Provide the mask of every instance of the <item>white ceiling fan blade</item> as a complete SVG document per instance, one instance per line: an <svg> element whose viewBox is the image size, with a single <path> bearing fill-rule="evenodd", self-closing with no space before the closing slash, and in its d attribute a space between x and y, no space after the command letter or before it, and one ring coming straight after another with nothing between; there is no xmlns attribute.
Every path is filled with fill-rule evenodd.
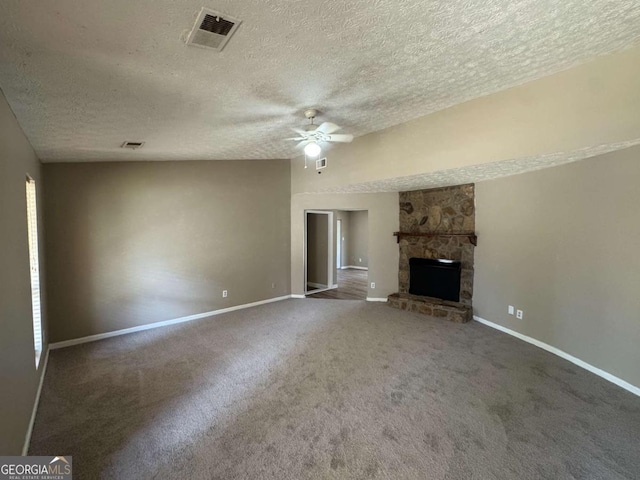
<svg viewBox="0 0 640 480"><path fill-rule="evenodd" d="M334 135L329 135L327 139L330 142L337 142L348 143L352 141L354 137L350 134L332 134Z"/></svg>
<svg viewBox="0 0 640 480"><path fill-rule="evenodd" d="M324 122L315 130L327 135L328 135L340 129L341 127L333 123L329 122Z"/></svg>
<svg viewBox="0 0 640 480"><path fill-rule="evenodd" d="M303 140L296 145L296 149L301 149L305 147L306 145L310 143L310 140Z"/></svg>
<svg viewBox="0 0 640 480"><path fill-rule="evenodd" d="M305 137L293 137L289 138L284 139L286 140L299 141L309 140Z"/></svg>
<svg viewBox="0 0 640 480"><path fill-rule="evenodd" d="M298 128L292 128L292 130L298 134L300 136L304 138L306 138L309 136L309 132L306 131Z"/></svg>

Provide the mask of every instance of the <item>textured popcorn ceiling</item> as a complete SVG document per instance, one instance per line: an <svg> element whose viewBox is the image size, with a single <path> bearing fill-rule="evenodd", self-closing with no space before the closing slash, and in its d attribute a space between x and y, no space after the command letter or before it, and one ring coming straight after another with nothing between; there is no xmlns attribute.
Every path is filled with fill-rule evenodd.
<svg viewBox="0 0 640 480"><path fill-rule="evenodd" d="M569 152L560 152L532 157L523 157L509 160L440 171L432 173L399 177L357 184L305 193L364 193L387 192L399 192L434 188L471 183L524 173L573 162L634 146L640 145L640 138L635 140L596 146Z"/></svg>
<svg viewBox="0 0 640 480"><path fill-rule="evenodd" d="M291 135L289 128L303 124L302 109L315 104L325 113L321 120L330 119L357 136L375 131L475 98L556 72L640 42L640 3L636 0L446 0L362 1L322 0L277 1L273 0L151 0L56 1L4 0L0 3L0 85L34 147L43 161L116 160L241 159L288 158L294 154L293 143L282 140ZM222 53L184 46L184 38L201 6L214 8L244 21ZM145 147L135 152L118 148L124 140L146 141Z"/></svg>

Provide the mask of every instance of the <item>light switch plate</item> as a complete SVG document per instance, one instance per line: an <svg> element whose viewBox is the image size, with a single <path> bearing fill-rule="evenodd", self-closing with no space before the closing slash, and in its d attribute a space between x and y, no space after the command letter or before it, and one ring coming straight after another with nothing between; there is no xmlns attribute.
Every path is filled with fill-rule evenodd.
<svg viewBox="0 0 640 480"><path fill-rule="evenodd" d="M515 314L515 310L514 306L510 305L508 307L508 313L509 315L513 315Z"/></svg>

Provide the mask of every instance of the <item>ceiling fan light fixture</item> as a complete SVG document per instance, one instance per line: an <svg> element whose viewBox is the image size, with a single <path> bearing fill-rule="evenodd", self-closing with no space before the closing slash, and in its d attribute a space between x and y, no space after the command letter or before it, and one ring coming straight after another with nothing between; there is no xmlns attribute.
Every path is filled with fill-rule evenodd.
<svg viewBox="0 0 640 480"><path fill-rule="evenodd" d="M331 122L324 122L318 126L314 122L317 112L314 108L306 109L304 113L309 122L304 128L291 128L296 132L297 136L289 139L298 142L295 148L304 149L305 157L305 163L307 158L318 158L322 151L321 145L329 144L333 142L342 143L350 143L353 139L353 135L347 134L335 134L336 131L341 130L341 127Z"/></svg>
<svg viewBox="0 0 640 480"><path fill-rule="evenodd" d="M310 157L318 157L321 152L321 147L315 142L310 142L304 147L304 151L307 156Z"/></svg>

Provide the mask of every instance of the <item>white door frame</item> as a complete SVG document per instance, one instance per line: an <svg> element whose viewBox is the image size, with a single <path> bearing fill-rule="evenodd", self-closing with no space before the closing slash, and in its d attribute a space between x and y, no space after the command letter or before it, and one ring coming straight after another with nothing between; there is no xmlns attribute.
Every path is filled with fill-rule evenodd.
<svg viewBox="0 0 640 480"><path fill-rule="evenodd" d="M328 290L333 288L333 274L335 268L333 258L333 211L315 210L304 210L304 275L303 279L304 283L303 290L306 295L307 291L307 215L310 213L327 215L328 227L328 257L327 261L328 267L328 273L327 278L328 284L326 288L314 290L312 291L315 293Z"/></svg>
<svg viewBox="0 0 640 480"><path fill-rule="evenodd" d="M342 258L341 260L342 252L342 219L337 219L336 222L336 268L339 269L342 267Z"/></svg>

